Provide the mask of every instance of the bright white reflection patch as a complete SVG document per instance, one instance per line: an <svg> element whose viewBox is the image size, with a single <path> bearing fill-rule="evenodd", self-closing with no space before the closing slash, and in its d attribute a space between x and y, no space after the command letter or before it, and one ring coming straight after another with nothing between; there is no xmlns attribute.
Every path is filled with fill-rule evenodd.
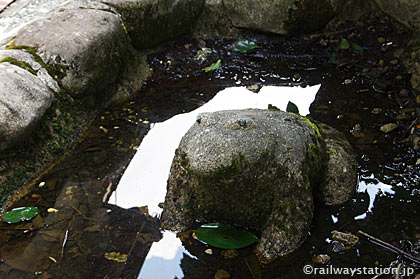
<svg viewBox="0 0 420 279"><path fill-rule="evenodd" d="M369 204L366 212L362 214L355 217L353 218L356 220L366 219L368 213L371 213L374 206L374 204L376 197L380 195L387 194L394 195L396 191L392 190L392 186L390 185L385 184L379 181L376 183L366 183L365 181L361 181L358 186L358 190L356 190L360 193L366 192L369 196ZM370 176L370 180L375 180L375 178L373 174Z"/></svg>
<svg viewBox="0 0 420 279"><path fill-rule="evenodd" d="M153 243L150 249L137 279L164 278L183 278L184 275L179 263L186 253L191 258L197 259L192 255L182 246L182 242L176 237L176 233L167 231L163 232L163 238L158 242Z"/></svg>
<svg viewBox="0 0 420 279"><path fill-rule="evenodd" d="M258 94L250 91L243 87L237 87L227 88L219 92L216 96L203 106L191 112L177 115L162 123L156 123L145 137L121 179L116 190L111 196L109 202L124 208L128 208L148 205L150 215L160 214L162 209L158 207L159 202L164 202L166 191L166 184L175 150L178 146L182 137L195 122L198 114L204 112L210 112L223 110L255 108L267 109L269 104L285 111L289 100L297 105L301 115L309 115L309 107L318 92L320 85L303 88L299 87L277 87L271 86L263 87Z"/></svg>

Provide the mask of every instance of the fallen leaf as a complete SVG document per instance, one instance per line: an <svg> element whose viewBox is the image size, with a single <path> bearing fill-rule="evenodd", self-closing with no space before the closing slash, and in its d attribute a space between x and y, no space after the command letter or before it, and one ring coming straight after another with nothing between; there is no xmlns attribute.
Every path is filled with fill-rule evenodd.
<svg viewBox="0 0 420 279"><path fill-rule="evenodd" d="M213 253L212 249L206 249L204 252L207 254L212 255Z"/></svg>
<svg viewBox="0 0 420 279"><path fill-rule="evenodd" d="M345 39L344 38L342 39L341 40L338 46L338 49L343 50L349 49L350 47L350 46L349 42Z"/></svg>
<svg viewBox="0 0 420 279"><path fill-rule="evenodd" d="M234 226L218 223L210 223L203 225L194 231L199 240L207 244L218 248L227 249L237 249L245 247L259 241L259 239L253 234L247 231L235 228Z"/></svg>
<svg viewBox="0 0 420 279"><path fill-rule="evenodd" d="M256 48L262 48L255 43L255 42L248 40L239 40L235 42L235 47L232 51L244 53Z"/></svg>
<svg viewBox="0 0 420 279"><path fill-rule="evenodd" d="M354 245L358 243L359 242L359 238L356 236L350 233L346 233L337 231L333 231L332 234L332 239L340 242L346 245Z"/></svg>
<svg viewBox="0 0 420 279"><path fill-rule="evenodd" d="M377 38L378 43L382 43L381 44L385 42L385 38L381 37Z"/></svg>
<svg viewBox="0 0 420 279"><path fill-rule="evenodd" d="M47 211L49 213L55 213L59 211L60 210L58 210L54 208L48 208Z"/></svg>
<svg viewBox="0 0 420 279"><path fill-rule="evenodd" d="M102 126L99 126L99 129L105 133L109 132L107 131L109 130Z"/></svg>
<svg viewBox="0 0 420 279"><path fill-rule="evenodd" d="M388 133L394 130L399 127L399 125L395 123L390 123L386 124L380 127L380 130L385 133Z"/></svg>
<svg viewBox="0 0 420 279"><path fill-rule="evenodd" d="M214 63L208 67L201 69L206 72L213 71L221 67L221 59L220 59L215 63Z"/></svg>
<svg viewBox="0 0 420 279"><path fill-rule="evenodd" d="M352 49L359 52L363 53L363 48L359 45L355 43L352 44Z"/></svg>
<svg viewBox="0 0 420 279"><path fill-rule="evenodd" d="M126 254L120 254L120 252L112 252L108 253L104 253L106 254L104 255L106 259L122 263L126 262L127 260L128 255Z"/></svg>
<svg viewBox="0 0 420 279"><path fill-rule="evenodd" d="M10 224L13 223L17 223L23 221L29 220L33 218L39 214L40 210L36 207L22 207L18 208L15 208L7 212L2 215L2 220Z"/></svg>

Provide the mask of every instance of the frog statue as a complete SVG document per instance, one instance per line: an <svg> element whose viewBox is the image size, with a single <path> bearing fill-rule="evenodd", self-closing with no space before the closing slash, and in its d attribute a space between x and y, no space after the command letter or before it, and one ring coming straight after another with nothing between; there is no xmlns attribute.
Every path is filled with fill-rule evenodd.
<svg viewBox="0 0 420 279"><path fill-rule="evenodd" d="M260 241L257 245L257 251L262 261L270 262L276 258L291 253L303 242L308 234L314 211L314 200L333 205L344 203L353 196L356 186L356 161L350 145L342 133L327 125L313 122L297 114L276 110L246 109L244 110L229 110L200 114L195 123L183 137L173 159L161 221L163 228L178 231L185 231L201 223L218 222L240 226L255 231L260 237Z"/></svg>

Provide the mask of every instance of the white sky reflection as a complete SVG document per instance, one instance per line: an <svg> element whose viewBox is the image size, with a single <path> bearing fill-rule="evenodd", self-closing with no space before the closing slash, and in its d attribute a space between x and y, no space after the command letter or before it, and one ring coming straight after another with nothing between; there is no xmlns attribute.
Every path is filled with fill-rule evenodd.
<svg viewBox="0 0 420 279"><path fill-rule="evenodd" d="M367 183L364 181L360 181L357 192L361 193L366 192L369 196L369 204L367 209L365 213L364 213L353 218L356 220L366 219L368 213L371 213L374 206L374 204L376 197L381 195L386 194L394 195L396 191L392 190L392 186L390 185L385 184L379 181L378 180L376 184L371 182ZM373 173L368 181L375 180L376 180Z"/></svg>
<svg viewBox="0 0 420 279"><path fill-rule="evenodd" d="M166 184L175 150L178 146L182 137L194 123L199 113L233 109L240 109L255 108L266 109L271 104L285 111L288 102L290 101L297 105L301 115L309 115L309 108L321 85L316 85L309 87L280 87L270 86L262 87L259 93L254 93L243 87L233 87L222 90L206 104L191 112L177 115L161 123L156 123L144 138L135 155L123 175L116 190L111 196L109 203L125 208L137 207L147 205L151 215L161 214L162 209L158 207L159 203L164 201L166 190Z"/></svg>
<svg viewBox="0 0 420 279"><path fill-rule="evenodd" d="M223 90L207 103L201 107L191 112L177 115L161 123L156 123L144 138L135 155L127 168L109 202L124 208L128 208L148 205L150 215L156 215L161 213L162 209L158 207L159 203L164 201L168 176L175 151L181 139L196 120L199 113L233 109L241 109L254 108L267 109L269 104L273 105L282 110L286 110L287 103L290 101L297 105L301 115L309 115L309 108L319 90L320 85L309 87L276 87L272 86L264 87L258 93L254 93L243 87L234 87ZM153 243L137 279L166 278L183 278L183 273L180 264L181 259L186 255L193 257L186 251L181 242L173 232L164 232L163 237L159 242Z"/></svg>

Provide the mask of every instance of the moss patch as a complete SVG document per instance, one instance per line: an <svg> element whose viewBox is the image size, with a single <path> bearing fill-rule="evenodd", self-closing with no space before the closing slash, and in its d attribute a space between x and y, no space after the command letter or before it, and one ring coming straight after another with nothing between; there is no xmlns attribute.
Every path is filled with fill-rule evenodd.
<svg viewBox="0 0 420 279"><path fill-rule="evenodd" d="M301 116L299 117L305 121L305 123L306 123L311 127L314 132L315 130L316 135L319 137L321 137L321 134L319 130L318 126L309 119L305 117Z"/></svg>
<svg viewBox="0 0 420 279"><path fill-rule="evenodd" d="M31 66L30 64L22 61L20 61L14 58L10 57L6 57L0 61L0 63L4 63L7 62L11 64L15 65L24 69L30 72L31 74L36 75L37 73Z"/></svg>
<svg viewBox="0 0 420 279"><path fill-rule="evenodd" d="M243 155L239 154L233 158L230 165L221 165L212 173L204 177L190 173L191 177L198 179L198 188L194 189L189 200L191 204L186 206L194 210L193 216L204 219L233 224L238 224L251 228L259 228L263 227L266 218L272 211L274 206L273 202L277 200L283 200L283 197L288 194L282 191L283 188L281 184L286 183L287 179L288 168L278 164L274 156L265 151L255 163L251 164Z"/></svg>
<svg viewBox="0 0 420 279"><path fill-rule="evenodd" d="M52 105L47 111L40 123L33 133L23 141L11 148L3 151L0 155L1 166L4 170L0 175L0 206L2 206L10 194L19 189L26 183L55 160L61 156L71 147L78 135L94 116L94 112L88 112L80 105L63 92L60 92L55 95L55 99Z"/></svg>
<svg viewBox="0 0 420 279"><path fill-rule="evenodd" d="M314 138L314 143L309 144L307 148L307 152L306 159L304 163L304 170L306 170L307 176L306 189L318 189L324 182L326 166L326 162L327 156L325 151L325 143L319 137L318 139Z"/></svg>
<svg viewBox="0 0 420 279"><path fill-rule="evenodd" d="M35 61L40 64L43 68L45 68L51 77L53 77L60 85L60 81L66 74L66 68L62 66L52 66L45 63L40 56L36 53L36 48L24 45L10 45L5 48L9 50L9 49L24 50L32 55Z"/></svg>

